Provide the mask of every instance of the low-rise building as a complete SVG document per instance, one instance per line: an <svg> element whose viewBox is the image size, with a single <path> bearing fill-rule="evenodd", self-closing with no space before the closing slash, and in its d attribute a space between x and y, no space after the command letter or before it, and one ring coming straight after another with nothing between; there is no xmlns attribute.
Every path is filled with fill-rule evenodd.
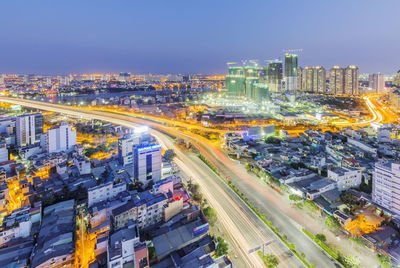
<svg viewBox="0 0 400 268"><path fill-rule="evenodd" d="M40 231L37 238L37 242L32 253L31 266L43 268L48 267L73 267L75 260L75 243L74 239L75 229L75 215L74 200L67 200L69 201L60 202L45 208L43 214L43 218Z"/></svg>
<svg viewBox="0 0 400 268"><path fill-rule="evenodd" d="M148 251L146 244L140 242L139 233L139 227L135 224L131 223L127 228L121 229L117 231L110 236L108 245L107 250L107 268L117 268L128 267L127 265L131 265L129 267L137 267L144 268L149 267Z"/></svg>
<svg viewBox="0 0 400 268"><path fill-rule="evenodd" d="M361 183L362 179L362 172L360 169L342 168L335 168L337 169L328 170L328 178L336 182L337 184L338 189L342 191L346 190L350 188L358 187Z"/></svg>
<svg viewBox="0 0 400 268"><path fill-rule="evenodd" d="M126 184L124 183L115 184L112 182L108 182L108 183L91 188L88 189L88 207L90 207L95 204L99 202L104 201L111 199L115 197L120 193L124 191L126 191Z"/></svg>

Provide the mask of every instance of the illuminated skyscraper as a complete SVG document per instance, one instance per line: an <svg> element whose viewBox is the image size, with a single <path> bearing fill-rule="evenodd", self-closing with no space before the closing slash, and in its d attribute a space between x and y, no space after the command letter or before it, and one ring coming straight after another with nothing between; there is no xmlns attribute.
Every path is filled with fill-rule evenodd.
<svg viewBox="0 0 400 268"><path fill-rule="evenodd" d="M314 90L313 83L314 71L313 67L308 66L306 67L305 67L303 76L304 76L305 91L309 92L313 92Z"/></svg>
<svg viewBox="0 0 400 268"><path fill-rule="evenodd" d="M384 75L382 74L370 74L369 77L369 87L374 91L377 93L383 93L385 89L385 82Z"/></svg>
<svg viewBox="0 0 400 268"><path fill-rule="evenodd" d="M297 82L298 78L297 76L298 60L298 56L294 54L292 54L286 53L285 58L285 77L286 91L295 92L298 88Z"/></svg>
<svg viewBox="0 0 400 268"><path fill-rule="evenodd" d="M243 63L243 66L228 66L228 74L226 77L226 87L230 96L241 96L251 100L258 101L265 99L269 96L269 90L268 86L266 82L266 74L265 76L266 69L259 67L257 63L253 61L247 61Z"/></svg>
<svg viewBox="0 0 400 268"><path fill-rule="evenodd" d="M254 84L259 82L260 78L260 68L257 66L252 66L248 65L244 67L245 73L245 93L247 98L255 100Z"/></svg>
<svg viewBox="0 0 400 268"><path fill-rule="evenodd" d="M298 91L302 91L301 92L305 91L305 85L304 76L304 72L303 68L299 66L297 69L297 75L298 87Z"/></svg>
<svg viewBox="0 0 400 268"><path fill-rule="evenodd" d="M329 92L330 94L339 95L343 94L344 86L344 69L339 66L333 66L330 70L329 84L330 86Z"/></svg>
<svg viewBox="0 0 400 268"><path fill-rule="evenodd" d="M266 79L266 83L267 83L269 87L269 91L272 93L280 92L281 91L282 77L282 61L278 60L273 60L275 61L271 61L268 65L264 67L265 71Z"/></svg>
<svg viewBox="0 0 400 268"><path fill-rule="evenodd" d="M244 96L245 94L245 81L244 70L242 66L229 66L228 69L228 75L226 75L226 87L228 91L228 94L232 96Z"/></svg>
<svg viewBox="0 0 400 268"><path fill-rule="evenodd" d="M325 93L326 91L326 71L324 67L320 66L315 66L317 67L313 67L313 91L316 92L321 93Z"/></svg>
<svg viewBox="0 0 400 268"><path fill-rule="evenodd" d="M344 92L346 95L350 95L354 96L359 94L359 83L358 76L359 70L358 72L358 67L353 65L351 65L347 67L344 72Z"/></svg>

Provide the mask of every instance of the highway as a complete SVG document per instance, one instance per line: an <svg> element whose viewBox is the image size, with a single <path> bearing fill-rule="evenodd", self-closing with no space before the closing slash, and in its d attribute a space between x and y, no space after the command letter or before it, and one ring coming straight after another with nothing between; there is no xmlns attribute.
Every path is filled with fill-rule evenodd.
<svg viewBox="0 0 400 268"><path fill-rule="evenodd" d="M248 254L248 250L262 243L275 238L274 235L263 222L254 215L241 199L225 184L195 155L191 153L184 152L174 145L170 137L156 130L152 130L152 134L159 140L161 144L167 148L173 148L177 154L176 161L181 170L191 177L201 186L202 190L210 205L215 208L218 214L218 218L227 234L233 250L238 255L238 260L233 259L234 263L236 262L238 267L264 267L263 263L256 253ZM110 113L81 110L74 108L57 105L29 101L1 98L1 101L25 106L38 109L56 112L82 118L102 120L118 125L130 127L139 122L133 118L128 116L110 114ZM290 252L282 242L278 240L267 248L280 259L280 267L304 267L300 260Z"/></svg>

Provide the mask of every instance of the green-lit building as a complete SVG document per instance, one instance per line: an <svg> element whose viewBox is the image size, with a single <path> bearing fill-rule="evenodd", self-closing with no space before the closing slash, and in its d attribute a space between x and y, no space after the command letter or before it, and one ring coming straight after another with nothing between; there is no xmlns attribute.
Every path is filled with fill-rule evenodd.
<svg viewBox="0 0 400 268"><path fill-rule="evenodd" d="M228 75L226 75L226 87L228 91L228 94L232 96L244 96L245 94L245 80L244 71L243 67L239 66L231 67L231 65L228 69Z"/></svg>
<svg viewBox="0 0 400 268"><path fill-rule="evenodd" d="M245 97L252 100L257 101L261 101L269 97L269 92L267 84L266 84L264 68L260 67L255 64L248 64L246 63L241 66L228 66L228 73L226 76L226 87L230 96Z"/></svg>

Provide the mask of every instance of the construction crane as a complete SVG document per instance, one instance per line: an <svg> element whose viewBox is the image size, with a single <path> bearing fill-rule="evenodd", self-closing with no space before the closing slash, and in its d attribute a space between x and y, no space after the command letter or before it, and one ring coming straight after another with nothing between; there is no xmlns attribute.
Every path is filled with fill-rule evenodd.
<svg viewBox="0 0 400 268"><path fill-rule="evenodd" d="M285 49L282 51L286 54L289 54L301 52L304 50L302 49Z"/></svg>

